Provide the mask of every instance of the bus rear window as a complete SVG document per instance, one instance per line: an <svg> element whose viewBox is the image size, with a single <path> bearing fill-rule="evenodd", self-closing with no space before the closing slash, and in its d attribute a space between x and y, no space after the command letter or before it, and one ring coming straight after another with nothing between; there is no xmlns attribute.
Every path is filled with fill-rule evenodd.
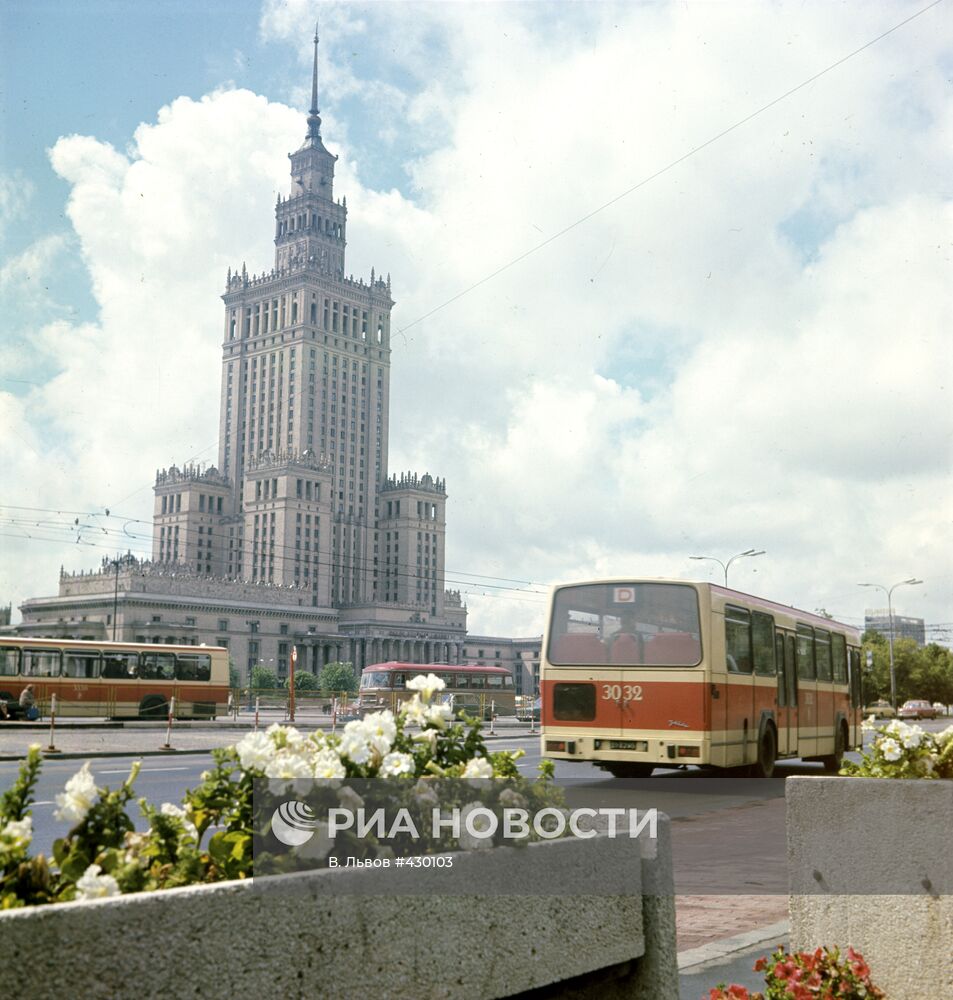
<svg viewBox="0 0 953 1000"><path fill-rule="evenodd" d="M550 631L548 658L553 665L696 666L701 660L699 609L696 589L683 584L645 583L599 583L560 588L556 593Z"/></svg>

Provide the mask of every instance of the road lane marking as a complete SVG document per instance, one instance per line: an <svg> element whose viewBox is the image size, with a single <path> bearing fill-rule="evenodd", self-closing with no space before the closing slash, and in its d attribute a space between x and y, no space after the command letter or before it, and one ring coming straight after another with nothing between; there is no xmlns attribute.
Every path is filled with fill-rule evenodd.
<svg viewBox="0 0 953 1000"><path fill-rule="evenodd" d="M189 766L173 766L175 767L153 768L141 768L139 774L150 773L190 770ZM126 768L111 770L99 770L95 773L102 774L127 774L130 768Z"/></svg>

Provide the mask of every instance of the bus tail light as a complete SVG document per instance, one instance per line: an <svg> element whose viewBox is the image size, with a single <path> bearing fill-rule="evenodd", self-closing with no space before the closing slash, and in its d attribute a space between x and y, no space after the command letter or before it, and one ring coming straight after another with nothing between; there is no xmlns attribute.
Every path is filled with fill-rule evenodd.
<svg viewBox="0 0 953 1000"><path fill-rule="evenodd" d="M555 740L546 740L546 750L556 752L566 752L574 755L576 751L576 746L575 741Z"/></svg>
<svg viewBox="0 0 953 1000"><path fill-rule="evenodd" d="M686 746L682 745L677 747L677 756L679 757L700 758L700 747L696 746Z"/></svg>

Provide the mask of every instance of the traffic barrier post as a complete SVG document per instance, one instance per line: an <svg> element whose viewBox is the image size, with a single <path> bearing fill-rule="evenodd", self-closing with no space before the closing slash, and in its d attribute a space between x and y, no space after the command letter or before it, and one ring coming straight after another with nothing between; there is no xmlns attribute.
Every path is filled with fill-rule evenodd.
<svg viewBox="0 0 953 1000"><path fill-rule="evenodd" d="M58 753L61 751L55 745L55 728L56 706L56 693L51 694L50 719L50 727L49 744L44 752L47 753Z"/></svg>
<svg viewBox="0 0 953 1000"><path fill-rule="evenodd" d="M167 751L174 749L171 744L171 739L175 706L175 696L171 696L169 702L168 719L166 741L159 749Z"/></svg>
<svg viewBox="0 0 953 1000"><path fill-rule="evenodd" d="M490 722L489 735L495 735L495 723L496 719L495 704L495 700L491 700Z"/></svg>
<svg viewBox="0 0 953 1000"><path fill-rule="evenodd" d="M258 731L259 727L260 696L255 696L254 719L254 725L255 731Z"/></svg>

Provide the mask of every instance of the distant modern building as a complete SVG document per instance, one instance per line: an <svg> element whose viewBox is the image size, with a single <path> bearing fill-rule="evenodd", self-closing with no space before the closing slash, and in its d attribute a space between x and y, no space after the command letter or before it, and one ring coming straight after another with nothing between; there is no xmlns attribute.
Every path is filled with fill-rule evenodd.
<svg viewBox="0 0 953 1000"><path fill-rule="evenodd" d="M912 639L922 648L926 643L925 619L899 615L894 612L893 616L893 633L894 639ZM889 637L890 631L890 616L889 609L867 609L865 613L864 627L865 631L873 631L881 634L885 637Z"/></svg>
<svg viewBox="0 0 953 1000"><path fill-rule="evenodd" d="M331 659L351 660L357 668L383 660L462 662L467 615L459 594L445 591L446 482L428 474L388 473L391 288L390 275L356 279L346 271L347 205L333 196L335 156L323 145L318 107L316 35L311 107L303 146L290 155L291 190L276 201L274 268L258 276L230 269L226 277L218 465L209 469L190 465L160 470L156 475L152 560L109 559L91 573L61 574L58 596L24 602L20 633L227 645L243 675L259 664L287 673L292 643L298 645L299 667L315 671Z"/></svg>

